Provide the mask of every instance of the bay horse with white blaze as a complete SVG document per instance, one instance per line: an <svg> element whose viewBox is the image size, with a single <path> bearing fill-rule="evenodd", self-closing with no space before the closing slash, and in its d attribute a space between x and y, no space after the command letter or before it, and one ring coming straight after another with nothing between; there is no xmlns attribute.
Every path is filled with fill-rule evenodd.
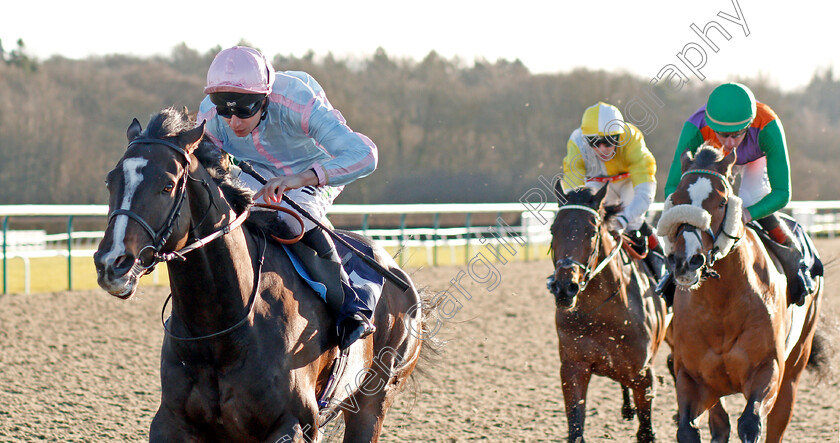
<svg viewBox="0 0 840 443"><path fill-rule="evenodd" d="M787 283L778 259L767 252L755 230L746 226L742 220L742 202L732 191L732 173L736 158L735 151L724 157L721 151L710 146L701 146L694 155L687 153L681 158L683 175L677 189L667 200L658 226L667 254L666 262L678 286L673 305L673 360L675 372L679 420L677 438L679 442L700 442L700 436L695 420L708 409L712 441L727 441L730 434L729 418L723 406L723 396L741 393L748 402L738 421L737 432L741 441L757 442L766 425L766 442L780 442L791 418L798 382L812 352L823 288L823 277L816 277L817 289L801 307L788 304Z"/></svg>
<svg viewBox="0 0 840 443"><path fill-rule="evenodd" d="M669 318L664 300L655 294L651 276L622 251L622 241L613 237L606 222L621 208L604 206L603 200L608 188L604 186L598 193L584 187L564 193L558 180L554 188L559 201L559 209L551 228L552 237L551 248L555 270L549 281L549 289L556 298L556 325L561 363L560 373L568 423L568 442L582 443L586 410L586 394L592 374L608 377L620 383L624 394L623 417L629 420L633 418L633 410L629 403L628 389L632 391L639 423L637 438L639 442L654 442L654 431L651 418L654 383L653 364L656 353L665 338Z"/></svg>
<svg viewBox="0 0 840 443"><path fill-rule="evenodd" d="M127 130L129 145L115 169L108 174L110 216L105 235L94 257L100 286L113 295L127 300L136 292L138 279L155 263L166 260L170 279L172 307L165 329L161 355L161 405L150 426L151 442L252 442L320 441L323 419L344 412L344 442L377 442L386 412L418 362L422 341L410 332L421 330L423 320L418 295L412 284L405 292L387 280L374 314L376 333L351 345L344 375L334 380L329 376L338 352L333 320L323 301L294 271L289 258L259 226L246 221L252 193L235 185L218 150L203 138L203 124L197 128L184 112L169 108L153 116L144 132L136 119ZM382 249L374 247L374 259L407 282L411 280ZM337 387L328 407L321 396L330 379Z"/></svg>

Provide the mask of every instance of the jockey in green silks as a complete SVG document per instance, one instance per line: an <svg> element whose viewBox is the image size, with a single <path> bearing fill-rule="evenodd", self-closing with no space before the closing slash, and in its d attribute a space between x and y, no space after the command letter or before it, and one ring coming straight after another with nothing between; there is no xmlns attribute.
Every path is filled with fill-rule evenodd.
<svg viewBox="0 0 840 443"><path fill-rule="evenodd" d="M708 99L707 104L698 109L684 124L665 186L666 199L675 191L681 178L681 156L686 151L694 152L704 142L723 150L725 154L736 151L736 174L740 172L741 182L738 195L743 201L743 220L746 224L755 219L774 241L785 247L776 251L787 276L792 302L801 305L806 295L813 293L815 284L792 238L791 233L775 214L787 205L791 197L791 184L788 152L783 126L775 112L767 105L756 100L751 90L744 85L737 83L725 83L714 89Z"/></svg>

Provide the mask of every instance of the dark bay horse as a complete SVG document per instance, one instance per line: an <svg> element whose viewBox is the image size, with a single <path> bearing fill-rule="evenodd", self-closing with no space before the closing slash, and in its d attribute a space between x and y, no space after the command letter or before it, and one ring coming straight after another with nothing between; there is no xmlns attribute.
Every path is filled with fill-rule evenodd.
<svg viewBox="0 0 840 443"><path fill-rule="evenodd" d="M658 226L667 254L667 264L678 286L673 305L673 359L676 381L679 423L677 436L678 442L700 442L700 434L694 421L708 409L712 441L727 441L730 434L729 420L723 405L723 396L740 393L747 399L746 407L738 420L738 434L744 442L757 442L766 424L766 442L780 442L791 418L798 382L811 354L820 308L823 285L822 277L817 278L818 289L806 299L804 306L788 306L786 279L776 258L767 253L757 233L743 224L741 199L734 194L731 185L735 151L726 157L717 149L703 145L693 157L689 152L682 157L682 177L678 188L667 200Z"/></svg>
<svg viewBox="0 0 840 443"><path fill-rule="evenodd" d="M656 354L666 335L668 319L666 304L654 291L651 281L634 259L630 260L621 250L621 243L608 231L606 221L616 214L618 208L604 208L603 201L608 186L595 193L584 187L564 193L558 180L555 190L560 206L551 228L552 236L551 250L555 268L549 287L556 300L556 322L561 363L560 373L568 423L568 442L583 443L587 388L592 374L608 377L619 382L624 393L625 405L623 414L626 419L633 419L627 389L632 390L639 423L637 438L639 442L655 441L651 415L654 386L653 362Z"/></svg>
<svg viewBox="0 0 840 443"><path fill-rule="evenodd" d="M235 186L218 150L203 139L203 124L197 128L184 112L169 108L153 116L144 132L136 119L127 130L129 146L107 180L110 197L109 224L95 257L99 286L123 300L133 296L139 278L157 261L168 261L172 305L161 352L161 405L150 426L151 442L320 441L325 413L334 418L340 409L344 418L344 442L377 442L387 410L418 362L422 341L411 332L422 329L423 315L414 285L404 292L387 280L373 318L378 331L350 347L345 376L335 380L335 394L328 406L319 403L319 395L325 389L337 351L333 320L319 296L294 273L288 256L257 226L245 221L251 202L251 192ZM411 281L384 250L374 247L375 259L407 282Z"/></svg>

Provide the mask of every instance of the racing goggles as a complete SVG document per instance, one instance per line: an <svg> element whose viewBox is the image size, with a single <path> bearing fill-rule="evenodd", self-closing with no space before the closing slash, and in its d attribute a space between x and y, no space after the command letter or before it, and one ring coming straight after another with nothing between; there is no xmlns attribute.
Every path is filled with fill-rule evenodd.
<svg viewBox="0 0 840 443"><path fill-rule="evenodd" d="M216 106L216 110L218 115L224 118L229 118L235 116L241 119L246 119L254 116L261 110L265 100L265 95L243 94L237 94L233 96L225 93L219 93L217 94L211 94L211 100Z"/></svg>
<svg viewBox="0 0 840 443"><path fill-rule="evenodd" d="M620 146L619 142L620 136L618 135L611 135L607 136L587 136L585 137L588 143L593 147L597 147L602 144L605 144L609 146L616 147Z"/></svg>
<svg viewBox="0 0 840 443"><path fill-rule="evenodd" d="M716 134L720 137L724 139L729 138L736 138L740 137L746 133L748 129L749 128L745 128L745 129L735 132L716 132Z"/></svg>

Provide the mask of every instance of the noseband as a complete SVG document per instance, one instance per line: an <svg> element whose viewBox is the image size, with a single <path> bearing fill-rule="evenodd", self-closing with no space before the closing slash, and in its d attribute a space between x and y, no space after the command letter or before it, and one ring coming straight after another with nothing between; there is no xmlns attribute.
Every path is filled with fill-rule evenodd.
<svg viewBox="0 0 840 443"><path fill-rule="evenodd" d="M560 258L555 260L555 270L577 267L583 270L583 274L582 281L578 284L582 292L591 280L606 267L606 266L617 254L622 247L623 238L619 236L618 243L606 257L593 268L590 264L597 259L601 243L601 231L597 228L601 222L601 217L599 212L587 206L586 205L568 205L560 206L557 211L568 210L582 210L591 213L594 217L596 228L596 244L589 256L585 265L569 257ZM555 249L552 248L552 254Z"/></svg>
<svg viewBox="0 0 840 443"><path fill-rule="evenodd" d="M710 269L716 261L726 256L740 242L741 238L729 233L725 229L730 216L740 216L740 214L732 214L729 212L731 200L734 195L731 185L727 177L720 173L715 171L703 169L695 169L684 172L681 177L681 180L691 174L697 174L708 175L720 179L723 183L726 191L725 194L726 204L724 208L724 213L719 228L715 234L710 227L705 231L711 238L714 246L705 254L705 258L701 273L703 277L718 277L717 273ZM692 232L702 244L699 228L686 222L677 230L676 235L679 235L680 231L685 232ZM724 251L719 240L723 240L723 243L731 243ZM720 239L722 234L727 240Z"/></svg>

